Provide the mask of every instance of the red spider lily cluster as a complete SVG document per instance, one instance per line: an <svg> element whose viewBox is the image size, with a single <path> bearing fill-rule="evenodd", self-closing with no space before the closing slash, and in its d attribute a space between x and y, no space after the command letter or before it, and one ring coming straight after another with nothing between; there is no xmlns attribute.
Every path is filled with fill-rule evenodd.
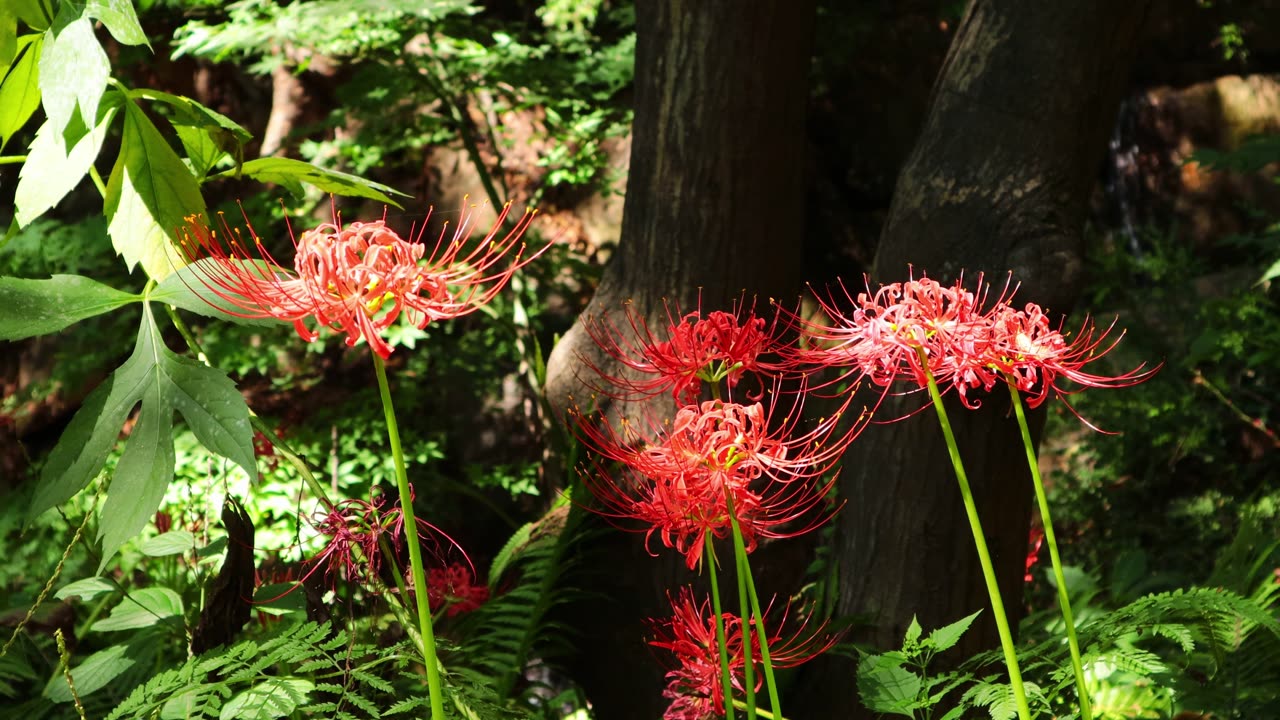
<svg viewBox="0 0 1280 720"><path fill-rule="evenodd" d="M648 644L670 651L675 659L674 665L666 674L668 685L663 695L672 701L664 715L664 720L706 720L720 715L724 707L724 694L716 633L715 617L708 599L698 602L689 588L683 588L671 602L673 613L670 617L652 621L655 636ZM827 632L825 623L814 629L807 629L807 619L786 638L780 633L771 633L769 639L771 662L776 669L798 666L827 650L835 642L835 636ZM741 618L727 613L722 616L729 657L730 680L735 690L744 691L745 680L746 646L750 645L751 657L757 668L753 676L758 691L762 676L759 667L761 648L754 627L748 627L745 638ZM774 627L785 626L788 612Z"/></svg>
<svg viewBox="0 0 1280 720"><path fill-rule="evenodd" d="M181 243L192 261L205 256L209 260L194 263L195 274L213 296L209 302L231 315L249 318L272 318L292 323L300 336L309 343L319 337L308 321L346 334L349 347L364 339L384 360L393 351L380 335L403 314L419 329L431 322L466 315L490 301L518 270L543 251L525 256L521 238L536 213L529 211L504 235L501 230L510 210L510 204L503 207L492 229L479 242L471 243L473 208L466 208L450 234L447 222L431 248L422 241L423 229L406 241L382 221L352 223L344 227L335 209L333 221L304 232L295 241L294 271L286 271L269 254L250 225L251 248L222 220L228 245L198 217L190 218Z"/></svg>
<svg viewBox="0 0 1280 720"><path fill-rule="evenodd" d="M864 380L888 393L898 382L919 390L932 378L943 393L954 390L966 407L975 408L999 384L1012 384L1032 407L1087 387L1124 387L1144 381L1154 372L1141 366L1115 377L1088 372L1086 366L1111 351L1119 340L1087 320L1070 340L1038 304L1012 305L1015 288L1008 282L994 300L980 276L976 291L967 290L962 279L948 286L924 277L852 295L844 286L819 304L829 320L818 323L779 308L772 322L745 306L733 312L667 312L666 325L657 333L630 303L620 323L605 317L585 320L587 333L621 372L612 372L583 360L599 376L598 393L619 402L643 400L669 394L677 406L673 419L588 417L571 410L577 435L596 455L581 471L584 483L600 503L599 513L618 521L635 520L650 544L655 538L684 556L689 569L701 568L708 539L729 537L736 523L748 553L763 539L792 537L817 527L831 516L830 494L839 457L871 418L868 412L850 413L855 388ZM675 652L679 665L669 673L667 720L706 720L725 711L714 615L686 591L673 601L675 615L657 624L660 638L650 644ZM725 614L734 687L741 692L743 665L757 654L742 638L741 618ZM783 651L772 653L774 667L801 663L827 646L803 645L776 637ZM839 383L838 408L819 419L805 418L805 399ZM734 392L748 374L759 378L758 393L735 399ZM810 379L825 370L836 370L835 378L818 384ZM787 330L801 336L794 346L780 339Z"/></svg>
<svg viewBox="0 0 1280 720"><path fill-rule="evenodd" d="M1109 353L1120 339L1109 340L1111 328L1100 331L1088 318L1070 342L1038 304L1028 303L1020 310L1012 305L1014 289L1007 283L998 298L989 302L987 289L979 275L978 292L967 291L962 278L949 287L926 277L887 285L852 296L841 284L842 303L837 296L819 301L830 325L795 318L810 346L789 354L794 367L842 368L842 377L862 377L886 389L899 380L920 388L926 385L926 367L944 393L953 388L967 407L976 408L981 402L969 393L973 390L991 391L998 383L1013 382L1031 407L1037 407L1051 396L1061 397L1084 388L1111 388L1131 386L1147 379L1155 372L1142 365L1115 377L1086 372L1083 367ZM1063 387L1061 379L1073 381L1079 388ZM852 313L841 308L852 304Z"/></svg>
<svg viewBox="0 0 1280 720"><path fill-rule="evenodd" d="M447 616L451 617L476 610L489 599L489 589L487 585L474 583L474 573L471 567L464 563L456 562L444 567L432 568L427 571L429 605L435 611L445 607Z"/></svg>
<svg viewBox="0 0 1280 720"><path fill-rule="evenodd" d="M860 426L856 425L838 436L840 410L805 432L801 432L803 394L798 394L787 418L774 417L776 403L767 409L760 402L748 405L716 400L682 406L670 423L650 422L646 432L638 432L634 421L579 423L580 435L601 456L582 477L609 517L639 519L650 539L657 535L665 546L684 554L690 569L700 565L707 532L720 539L728 536L735 517L749 552L755 549L759 537L780 538L802 534L822 523L831 513L823 513L834 477L822 482Z"/></svg>
<svg viewBox="0 0 1280 720"><path fill-rule="evenodd" d="M779 366L766 360L776 350L777 326L756 315L753 307L742 307L735 313L715 311L703 315L700 310L684 314L667 307L668 324L661 339L654 335L644 317L628 304L624 314L629 332L606 317L585 319L583 327L598 347L608 356L637 375L638 379L620 376L592 367L606 382L601 392L619 399L643 398L670 392L675 400L684 403L694 403L701 394L704 382L715 384L723 379L731 395L746 372L764 376L777 372Z"/></svg>
<svg viewBox="0 0 1280 720"><path fill-rule="evenodd" d="M823 418L807 419L803 410L807 394L803 379L783 382L778 324L757 316L752 308L734 312L668 313L668 325L656 335L640 315L628 306L625 325L630 332L604 318L587 322L588 331L605 354L631 372L628 378L600 371L604 394L618 400L637 400L667 394L679 404L672 420L588 419L575 412L577 434L598 456L582 471L584 482L601 504L600 512L611 519L637 521L648 542L655 538L683 555L689 568L701 568L709 538L727 539L737 528L747 554L755 550L761 538L788 538L809 531L829 519L833 511L829 497L834 481L833 467L865 422L863 417L846 422L850 398ZM725 699L715 627L717 618L687 590L673 601L675 616L655 624L659 637L650 644L673 651L679 664L669 674L667 720L703 720L723 711ZM736 690L742 691L745 663L758 663L762 652L755 634L744 640L741 617L725 614L729 662ZM771 635L774 668L800 664L831 644L790 642ZM756 395L734 400L734 391L748 373L755 375L761 389ZM699 401L708 386L716 398ZM721 382L727 399L720 399Z"/></svg>
<svg viewBox="0 0 1280 720"><path fill-rule="evenodd" d="M414 538L406 538L403 514L399 505L384 509L385 501L381 495L370 501L348 499L336 503L326 510L317 513L312 519L312 526L325 540L325 547L306 561L310 568L303 577L304 581L321 568L330 579L343 572L352 581L369 584L379 579L386 560L382 546L384 541L398 564L405 542L420 542L430 539L431 534L439 535L452 544L457 545L435 527L420 518L416 519L418 525Z"/></svg>

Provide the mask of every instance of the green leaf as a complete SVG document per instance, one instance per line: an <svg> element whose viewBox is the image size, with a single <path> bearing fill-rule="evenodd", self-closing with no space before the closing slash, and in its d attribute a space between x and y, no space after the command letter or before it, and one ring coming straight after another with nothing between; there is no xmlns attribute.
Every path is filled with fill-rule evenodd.
<svg viewBox="0 0 1280 720"><path fill-rule="evenodd" d="M63 133L78 107L82 118L97 118L98 104L106 88L110 75L110 61L94 34L90 17L78 17L55 34L53 29L48 30L39 60L39 74L45 112L55 133Z"/></svg>
<svg viewBox="0 0 1280 720"><path fill-rule="evenodd" d="M219 261L206 257L169 275L150 292L148 299L178 307L208 317L214 317L244 325L257 326L277 326L283 322L273 318L245 318L226 310L230 309L239 312L233 303L222 298L218 293L229 294L227 290L220 288L216 294L209 286L215 281L210 278L221 276L227 271L220 267L224 262L247 268L265 277L271 267L266 261L241 261L237 260Z"/></svg>
<svg viewBox="0 0 1280 720"><path fill-rule="evenodd" d="M303 703L314 688L314 684L307 680L295 677L280 677L269 679L233 697L223 706L219 716L221 720L273 720L293 713L299 704Z"/></svg>
<svg viewBox="0 0 1280 720"><path fill-rule="evenodd" d="M1280 277L1280 260L1278 260L1268 268L1257 282L1256 284L1261 285L1277 277Z"/></svg>
<svg viewBox="0 0 1280 720"><path fill-rule="evenodd" d="M256 474L247 405L224 373L168 351L155 324L149 304L144 304L143 319L134 353L115 373L89 395L50 455L35 492L30 512L33 516L68 499L91 481L100 471L126 417L140 400L143 407L114 475L100 515L99 534L103 542L103 566L123 542L139 533L158 507L174 472L174 450L172 438L173 411L180 412L195 436L208 449L235 462L253 478Z"/></svg>
<svg viewBox="0 0 1280 720"><path fill-rule="evenodd" d="M255 591L253 601L255 611L275 616L280 616L293 613L303 616L306 611L306 591L296 582L284 582L261 586Z"/></svg>
<svg viewBox="0 0 1280 720"><path fill-rule="evenodd" d="M919 706L918 697L923 682L920 677L902 667L900 659L884 655L867 655L860 661L857 671L857 683L864 706L875 712L914 717L914 710Z"/></svg>
<svg viewBox="0 0 1280 720"><path fill-rule="evenodd" d="M906 631L904 639L904 649L908 646L912 645L918 641L922 633L922 629L916 617L913 615L912 621Z"/></svg>
<svg viewBox="0 0 1280 720"><path fill-rule="evenodd" d="M42 32L49 27L52 17L48 8L42 0L6 0L6 4L10 5L18 18L28 25L31 29Z"/></svg>
<svg viewBox="0 0 1280 720"><path fill-rule="evenodd" d="M183 612L183 603L181 597L173 590L163 587L150 587L129 592L107 617L94 623L89 629L96 632L129 630L153 626L168 618L181 616Z"/></svg>
<svg viewBox="0 0 1280 720"><path fill-rule="evenodd" d="M388 186L345 173L326 169L304 162L288 158L268 157L245 162L240 172L261 182L279 184L288 187L303 183L311 185L325 192L343 196L365 197L389 204L399 208L398 204L389 195L409 196ZM218 177L233 176L233 172L220 173Z"/></svg>
<svg viewBox="0 0 1280 720"><path fill-rule="evenodd" d="M15 58L18 49L17 42L17 17L13 8L5 4L0 6L0 68L8 69Z"/></svg>
<svg viewBox="0 0 1280 720"><path fill-rule="evenodd" d="M142 386L141 409L112 478L100 515L98 536L102 546L102 556L98 569L100 574L119 548L143 529L155 514L173 477L175 461L172 432L173 428L173 409L165 403L163 383L162 361L149 368L148 381ZM148 349L154 358L164 345L156 332Z"/></svg>
<svg viewBox="0 0 1280 720"><path fill-rule="evenodd" d="M100 106L98 120L93 129L81 137L68 152L62 133L55 130L48 120L42 125L30 147L28 157L22 167L15 197L16 216L21 226L25 226L54 206L79 184L92 166L106 137L109 126L118 109L119 94L111 92Z"/></svg>
<svg viewBox="0 0 1280 720"><path fill-rule="evenodd" d="M123 644L111 646L88 657L79 665L71 670L71 677L76 689L76 694L81 697L89 695L105 687L136 663L136 659L126 656L130 646ZM69 703L74 699L63 673L59 671L52 676L43 691L43 696L54 703Z"/></svg>
<svg viewBox="0 0 1280 720"><path fill-rule="evenodd" d="M0 86L0 151L15 133L22 128L40 104L41 97L39 83L39 60L44 42L42 35L27 35L17 39L17 60L11 65Z"/></svg>
<svg viewBox="0 0 1280 720"><path fill-rule="evenodd" d="M0 307L6 310L0 314L0 340L13 340L56 332L84 319L105 313L117 308L140 300L139 296L121 291L86 277L71 275L55 275L49 279L40 280L0 277Z"/></svg>
<svg viewBox="0 0 1280 720"><path fill-rule="evenodd" d="M173 476L175 457L172 434L173 411L178 410L200 442L208 449L239 464L251 478L257 477L247 405L232 382L222 372L171 352L166 348L147 304L136 352L153 359L146 371L148 377L140 393L142 409L118 465L100 515L99 537L104 545L100 571L120 546L142 530L156 511Z"/></svg>
<svg viewBox="0 0 1280 720"><path fill-rule="evenodd" d="M192 169L197 178L202 180L223 157L229 155L234 158L238 167L243 161L243 148L245 143L252 139L252 134L232 120L192 99L155 90L145 89L131 92L131 96L165 103L173 110L170 121L175 129L191 163Z"/></svg>
<svg viewBox="0 0 1280 720"><path fill-rule="evenodd" d="M243 143L252 139L253 135L242 126L224 115L215 111L188 97L176 95L153 89L139 89L131 92L131 97L138 97L167 104L175 110L174 125L188 125L205 129L225 131L233 140Z"/></svg>
<svg viewBox="0 0 1280 720"><path fill-rule="evenodd" d="M147 539L139 545L139 551L146 556L156 557L183 554L195 548L195 536L190 532L183 530L174 530Z"/></svg>
<svg viewBox="0 0 1280 720"><path fill-rule="evenodd" d="M88 0L84 12L86 16L100 20L114 38L122 44L131 45L150 45L140 24L134 8L132 0Z"/></svg>
<svg viewBox="0 0 1280 720"><path fill-rule="evenodd" d="M171 243L188 216L205 214L205 205L195 178L139 107L127 99L121 151L108 183L105 210L109 220L108 232L116 249L124 258L130 270L140 263L150 277L159 281L185 262Z"/></svg>
<svg viewBox="0 0 1280 720"><path fill-rule="evenodd" d="M928 641L933 645L935 650L939 652L952 648L981 612L978 611L956 622L934 630L929 634Z"/></svg>
<svg viewBox="0 0 1280 720"><path fill-rule="evenodd" d="M102 594L115 591L115 586L100 577L90 577L70 583L57 591L54 597L59 600L63 600L73 597L78 597L84 602L90 601Z"/></svg>

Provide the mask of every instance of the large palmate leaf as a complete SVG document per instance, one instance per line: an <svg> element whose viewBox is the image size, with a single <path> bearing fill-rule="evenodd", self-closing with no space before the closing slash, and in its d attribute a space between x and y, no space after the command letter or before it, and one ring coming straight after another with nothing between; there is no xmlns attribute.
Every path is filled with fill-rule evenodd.
<svg viewBox="0 0 1280 720"><path fill-rule="evenodd" d="M89 119L98 117L98 105L110 77L110 61L94 33L91 18L82 15L59 28L57 22L47 33L39 60L40 84L45 112L54 132L62 134L79 108L80 118ZM62 13L71 12L72 4L64 4Z"/></svg>
<svg viewBox="0 0 1280 720"><path fill-rule="evenodd" d="M82 490L101 470L127 416L139 402L143 405L111 482L101 513L99 534L103 544L103 566L121 545L141 531L158 507L174 472L173 413L180 413L198 440L208 449L236 463L253 477L255 469L247 404L224 373L172 352L165 346L148 304L144 304L142 324L134 352L129 359L86 399L50 455L40 479L30 511L33 516L55 506Z"/></svg>
<svg viewBox="0 0 1280 720"><path fill-rule="evenodd" d="M124 102L125 115L121 150L107 186L105 208L109 221L108 231L115 248L124 258L130 270L140 263L150 277L160 280L185 262L171 241L188 216L205 214L205 206L196 179L143 112L131 99Z"/></svg>
<svg viewBox="0 0 1280 720"><path fill-rule="evenodd" d="M140 300L138 295L121 291L86 277L71 275L55 275L49 279L41 280L0 277L0 307L6 310L0 314L0 340L14 340L56 332L82 320Z"/></svg>
<svg viewBox="0 0 1280 720"><path fill-rule="evenodd" d="M119 108L120 94L110 91L100 105L97 123L70 148L64 141L63 134L54 127L52 121L47 121L42 125L30 147L27 160L22 167L15 197L16 217L20 226L25 226L53 207L81 182L95 161L106 137L108 129Z"/></svg>
<svg viewBox="0 0 1280 720"><path fill-rule="evenodd" d="M311 185L325 192L343 196L365 197L400 207L389 195L409 196L388 186L353 175L323 168L298 160L275 157L268 157L245 162L239 172L264 183L275 183L290 189L295 195L300 193L300 183ZM232 176L236 171L227 171L218 176Z"/></svg>

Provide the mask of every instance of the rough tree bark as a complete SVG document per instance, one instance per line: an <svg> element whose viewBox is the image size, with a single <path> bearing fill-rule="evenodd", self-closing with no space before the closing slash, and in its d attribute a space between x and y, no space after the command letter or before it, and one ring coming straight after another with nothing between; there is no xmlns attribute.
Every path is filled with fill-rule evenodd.
<svg viewBox="0 0 1280 720"><path fill-rule="evenodd" d="M1022 285L1017 297L1062 313L1070 310L1081 288L1083 231L1089 197L1136 50L1136 40L1151 2L1092 0L1062 4L1026 3L1015 0L975 0L969 7L936 82L929 113L916 146L901 173L875 261L876 281L905 280L909 265L941 281L983 273L1000 284L1009 270ZM840 490L848 504L839 521L840 611L874 616L876 626L857 638L884 647L898 647L913 613L927 629L939 626L984 607L985 613L957 650L960 658L997 645L989 604L949 460L933 413L922 413L909 421L869 428L845 454ZM1031 484L1006 394L993 394L978 413L955 407L951 412L1008 609L1017 614L1031 509ZM859 704L851 661L826 659L809 671L794 718L871 717Z"/></svg>
<svg viewBox="0 0 1280 720"><path fill-rule="evenodd" d="M620 244L585 315L619 314L627 301L661 328L667 300L692 310L700 294L703 310L726 309L742 296L795 297L801 289L801 234L803 215L804 114L814 11L813 0L761 0L743 4L732 0L658 0L637 3L636 110L633 145ZM585 687L599 718L649 720L662 714L661 667L644 644L644 618L670 614L664 591L680 573L671 552L656 561L645 554L637 535L607 534L608 602L593 600L572 611L584 637L574 675ZM586 392L579 378L583 356L608 367L580 325L575 325L554 349L548 364L547 394L560 412Z"/></svg>

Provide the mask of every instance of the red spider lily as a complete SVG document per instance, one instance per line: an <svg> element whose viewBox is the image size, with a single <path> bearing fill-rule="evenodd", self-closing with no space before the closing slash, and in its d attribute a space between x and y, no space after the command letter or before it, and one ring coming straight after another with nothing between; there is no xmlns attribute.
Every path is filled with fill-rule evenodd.
<svg viewBox="0 0 1280 720"><path fill-rule="evenodd" d="M585 319L583 326L596 345L608 356L643 377L636 379L611 374L587 361L588 365L611 387L600 389L605 394L618 399L649 397L670 391L678 403L697 402L704 381L715 384L724 379L731 394L746 372L772 374L778 367L764 359L777 350L776 318L772 324L755 314L754 307L740 307L734 312L715 311L704 314L701 309L681 315L679 309L667 306L667 325L661 339L653 334L644 317L628 302L624 312L629 332L613 323L608 316Z"/></svg>
<svg viewBox="0 0 1280 720"><path fill-rule="evenodd" d="M1083 367L1112 351L1124 335L1108 342L1108 337L1115 324L1101 331L1087 317L1072 340L1068 341L1059 329L1054 329L1040 305L1029 303L1022 312L1006 305L998 308L993 314L984 361L993 369L1012 379L1030 407L1038 407L1052 394L1062 398L1080 389L1060 387L1058 380L1064 378L1083 388L1108 388L1129 387L1149 379L1159 368L1147 370L1144 363L1127 372L1114 377L1084 372Z"/></svg>
<svg viewBox="0 0 1280 720"><path fill-rule="evenodd" d="M988 295L979 275L978 292L965 290L962 279L946 287L928 277L884 285L873 293L869 288L854 298L841 282L839 287L845 298L857 308L851 314L840 309L836 300L819 298L820 307L831 320L831 325L794 318L812 347L793 352L793 364L844 368L848 369L838 380L863 375L876 385L887 389L901 379L922 388L926 385L925 368L919 353L923 351L928 368L943 391L954 387L966 405L973 408L978 404L966 391L977 386L989 391L1001 378L987 363L985 354L992 312L983 310ZM1012 294L1007 286L995 304L1000 305Z"/></svg>
<svg viewBox="0 0 1280 720"><path fill-rule="evenodd" d="M307 319L346 334L346 344L353 347L362 337L384 360L393 351L380 336L403 313L420 329L430 322L464 315L489 302L517 271L546 248L526 257L520 239L536 213L529 210L505 236L498 237L511 206L505 205L487 236L467 250L472 230L474 205L464 209L451 237L446 223L428 256L428 246L421 241L425 227L406 241L380 221L352 223L344 227L335 208L333 222L307 230L295 242L294 272L284 271L265 249L250 225L248 229L258 256L222 221L229 248L197 217L189 218L182 243L191 260L204 253L210 259L195 264L194 272L207 289L218 298L209 302L230 314L248 318L273 318L293 323L300 336L309 343L319 335L306 324ZM515 249L515 259L503 266L504 258Z"/></svg>
<svg viewBox="0 0 1280 720"><path fill-rule="evenodd" d="M1028 552L1025 561L1025 573L1024 582L1032 582L1034 578L1032 572L1033 567L1036 565L1039 559L1039 553L1046 535L1042 528L1034 527L1030 531L1028 542L1029 546Z"/></svg>
<svg viewBox="0 0 1280 720"><path fill-rule="evenodd" d="M953 388L967 407L974 408L981 404L967 392L976 387L988 392L1007 377L1013 380L1031 407L1037 407L1052 394L1061 397L1080 390L1064 388L1058 381L1062 377L1082 387L1103 388L1126 387L1146 380L1156 371L1141 366L1115 377L1084 372L1084 366L1110 352L1119 341L1107 342L1111 328L1101 332L1087 319L1073 340L1068 341L1059 329L1053 329L1040 305L1028 304L1020 311L1010 305L1015 289L1009 282L988 309L988 289L979 277L977 292L965 291L962 280L947 288L927 278L882 286L877 292L859 293L855 301L841 285L846 298L858 308L849 315L839 310L834 302L819 300L834 324L828 325L794 318L815 347L792 353L791 364L848 368L842 377L865 376L886 390L898 379L922 388L926 381L919 351L923 350L928 367L943 393Z"/></svg>
<svg viewBox="0 0 1280 720"><path fill-rule="evenodd" d="M473 611L489 599L489 587L483 584L473 584L474 574L467 564L459 563L452 563L446 567L428 569L427 574L429 606L437 610L442 607L447 607L446 615L450 617Z"/></svg>
<svg viewBox="0 0 1280 720"><path fill-rule="evenodd" d="M708 599L698 602L689 588L682 588L676 598L671 599L673 614L667 618L651 621L656 637L648 644L673 652L676 662L666 674L668 685L663 695L672 701L664 715L664 720L705 720L723 715L724 695L714 613ZM778 632L768 634L771 662L774 668L788 668L800 665L830 648L837 638L826 631L826 622L810 632L805 619L787 640ZM730 680L735 691L744 692L745 653L741 618L726 612L722 617L729 660ZM759 640L753 627L748 629L752 660L756 668L762 668ZM785 626L790 610L789 606L775 626ZM760 688L763 672L757 670L755 690Z"/></svg>
<svg viewBox="0 0 1280 720"><path fill-rule="evenodd" d="M367 583L379 577L385 558L381 548L382 541L386 541L392 553L400 553L406 541L403 514L399 505L383 510L384 498L378 496L371 501L348 499L337 503L312 519L312 526L327 539L325 548L306 561L310 568L301 580L306 580L323 567L329 578L344 571L348 578L358 582ZM428 540L428 533L441 536L456 547L456 542L429 523L418 517L415 541Z"/></svg>
<svg viewBox="0 0 1280 720"><path fill-rule="evenodd" d="M666 546L684 554L691 570L701 562L706 532L722 539L732 532L730 501L749 553L761 538L791 537L808 531L829 519L831 513L811 512L823 508L835 477L823 482L819 478L830 470L866 422L862 416L842 433L838 428L849 402L806 432L799 432L804 394L798 393L787 418L774 417L775 404L767 412L763 405L713 401L681 407L669 423L648 422L649 432L642 435L631 420L621 420L619 431L607 419L594 424L581 419L576 425L583 440L607 462L621 463L621 471L611 471L598 461L582 472L585 483L604 506L604 516L635 519L645 524L647 541L657 535Z"/></svg>

